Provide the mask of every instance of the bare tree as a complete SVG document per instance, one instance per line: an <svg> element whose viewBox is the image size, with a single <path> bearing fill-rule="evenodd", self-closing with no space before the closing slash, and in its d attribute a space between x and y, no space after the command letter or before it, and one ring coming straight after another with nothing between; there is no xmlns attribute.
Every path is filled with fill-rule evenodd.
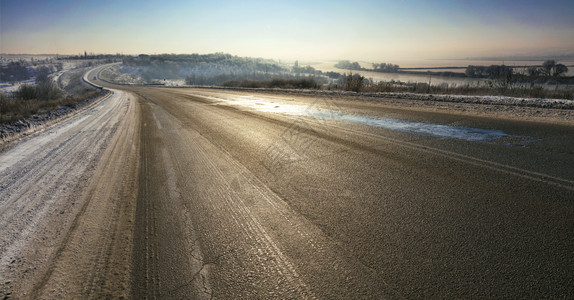
<svg viewBox="0 0 574 300"><path fill-rule="evenodd" d="M526 70L528 76L535 77L540 75L540 73L541 73L539 68L535 66L529 66Z"/></svg>
<svg viewBox="0 0 574 300"><path fill-rule="evenodd" d="M553 74L553 70L556 65L556 61L554 60L547 60L542 63L541 73L545 76L552 76Z"/></svg>
<svg viewBox="0 0 574 300"><path fill-rule="evenodd" d="M564 75L568 72L568 68L563 64L556 64L553 71L553 76L557 77L560 76Z"/></svg>
<svg viewBox="0 0 574 300"><path fill-rule="evenodd" d="M45 66L41 66L36 69L36 84L40 84L48 82L49 78L50 77L48 77L51 72L49 68Z"/></svg>
<svg viewBox="0 0 574 300"><path fill-rule="evenodd" d="M565 65L556 63L556 61L554 60L548 60L544 61L540 70L540 73L545 76L550 77L558 77L563 75L567 73L568 69Z"/></svg>

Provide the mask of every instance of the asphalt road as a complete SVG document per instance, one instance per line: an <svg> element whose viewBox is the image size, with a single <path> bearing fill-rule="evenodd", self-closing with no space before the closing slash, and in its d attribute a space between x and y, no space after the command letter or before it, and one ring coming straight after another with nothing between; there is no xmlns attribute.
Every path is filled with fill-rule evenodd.
<svg viewBox="0 0 574 300"><path fill-rule="evenodd" d="M574 295L574 180L574 126L491 119L419 111L336 98L210 90L133 87L128 90L138 95L142 109L140 181L136 233L135 297L149 295L181 297L195 293L199 296L225 298L484 298L560 297ZM443 137L366 125L332 113L335 112L358 116L385 117L413 122L504 131L508 135L497 139L477 141Z"/></svg>
<svg viewBox="0 0 574 300"><path fill-rule="evenodd" d="M346 97L206 89L123 86L113 86L125 92L134 108L128 127L136 134L118 140L134 145L121 152L127 161L136 175L124 175L127 182L122 191L126 199L135 199L135 208L118 212L114 220L128 220L133 234L124 240L133 250L108 253L106 261L118 261L100 274L114 274L115 270L129 270L131 278L120 276L102 292L93 288L88 296L117 296L129 291L131 298L219 298L338 299L361 298L377 299L464 298L570 298L574 293L574 123L522 121L406 107L395 101L361 101ZM50 287L50 276L43 276L42 292ZM129 257L130 263L121 262L120 257ZM111 86L96 79L97 84Z"/></svg>

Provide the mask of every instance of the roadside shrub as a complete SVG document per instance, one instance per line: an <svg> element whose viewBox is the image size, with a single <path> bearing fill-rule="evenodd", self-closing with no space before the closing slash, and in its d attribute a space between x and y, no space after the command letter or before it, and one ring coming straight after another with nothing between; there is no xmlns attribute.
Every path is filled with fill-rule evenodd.
<svg viewBox="0 0 574 300"><path fill-rule="evenodd" d="M30 84L22 84L13 95L0 93L0 123L9 124L21 119L28 118L36 114L44 114L54 110L61 106L73 106L86 99L96 96L100 91L90 87L82 82L81 78L85 70L77 70L64 73L60 78L63 90L59 88L57 83L50 79L40 80L38 85Z"/></svg>
<svg viewBox="0 0 574 300"><path fill-rule="evenodd" d="M52 81L47 81L42 83L41 83L36 86L36 95L38 99L43 100L52 100L57 99L62 96L62 92L58 87L56 83Z"/></svg>
<svg viewBox="0 0 574 300"><path fill-rule="evenodd" d="M365 84L365 77L358 74L349 74L344 77L343 83L344 89L345 91L349 91L360 92L363 88Z"/></svg>
<svg viewBox="0 0 574 300"><path fill-rule="evenodd" d="M18 98L22 100L27 100L36 99L37 95L36 94L36 87L30 84L21 84L16 93L17 97Z"/></svg>
<svg viewBox="0 0 574 300"><path fill-rule="evenodd" d="M287 79L283 78L277 78L269 80L245 80L241 81L233 80L224 82L222 86L230 87L253 88L273 88L296 89L315 89L319 88L319 85L314 78Z"/></svg>
<svg viewBox="0 0 574 300"><path fill-rule="evenodd" d="M52 73L52 69L46 66L41 66L36 69L36 84L41 84L50 81L49 75Z"/></svg>
<svg viewBox="0 0 574 300"><path fill-rule="evenodd" d="M274 79L268 84L270 88L285 88L308 89L313 89L318 87L318 86L314 79L309 78L309 79L305 78L301 79L284 79L276 78L278 79Z"/></svg>
<svg viewBox="0 0 574 300"><path fill-rule="evenodd" d="M8 110L8 106L10 99L11 101L10 97L2 92L0 92L0 122L1 124L6 117L5 116L5 115L6 114Z"/></svg>

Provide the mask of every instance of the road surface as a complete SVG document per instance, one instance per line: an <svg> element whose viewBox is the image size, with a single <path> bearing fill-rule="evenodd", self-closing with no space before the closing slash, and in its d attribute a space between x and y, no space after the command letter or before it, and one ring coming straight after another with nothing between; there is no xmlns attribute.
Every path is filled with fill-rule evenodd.
<svg viewBox="0 0 574 300"><path fill-rule="evenodd" d="M338 96L199 89L114 86L114 94L92 108L0 154L0 233L2 237L0 272L3 293L15 298L97 298L101 297L160 298L318 298L416 299L421 298L562 298L574 295L574 149L574 124L566 122L540 122L483 117L402 105L392 101L364 101Z"/></svg>

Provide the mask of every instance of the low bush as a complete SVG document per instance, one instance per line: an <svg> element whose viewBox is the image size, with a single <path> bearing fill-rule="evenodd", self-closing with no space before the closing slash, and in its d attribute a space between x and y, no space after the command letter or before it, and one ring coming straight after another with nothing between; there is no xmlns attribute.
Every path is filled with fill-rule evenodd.
<svg viewBox="0 0 574 300"><path fill-rule="evenodd" d="M66 82L61 90L55 82L48 80L41 82L37 85L29 84L22 84L14 94L8 94L0 93L0 123L12 123L18 120L28 118L34 115L41 114L46 114L60 106L72 106L86 99L93 97L99 93L99 91L83 83L81 79L83 71L74 71L66 75Z"/></svg>
<svg viewBox="0 0 574 300"><path fill-rule="evenodd" d="M253 88L272 88L295 89L318 89L320 86L314 78L287 79L281 78L276 78L269 80L247 80L239 81L235 80L224 82L221 86L230 87Z"/></svg>
<svg viewBox="0 0 574 300"><path fill-rule="evenodd" d="M17 98L18 98L22 100L29 100L36 99L37 95L36 94L36 88L34 85L30 84L22 84L18 89L16 93Z"/></svg>

